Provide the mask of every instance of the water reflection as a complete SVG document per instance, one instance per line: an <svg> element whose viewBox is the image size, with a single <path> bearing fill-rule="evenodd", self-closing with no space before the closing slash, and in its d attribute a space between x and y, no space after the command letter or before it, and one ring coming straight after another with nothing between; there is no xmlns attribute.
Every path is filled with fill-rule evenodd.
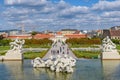
<svg viewBox="0 0 120 80"><path fill-rule="evenodd" d="M50 71L50 69L40 68L36 68L32 69L34 70L35 77L41 77L39 78L44 80L46 78L49 80L70 80L70 79L72 75L73 74L60 73L58 73Z"/></svg>
<svg viewBox="0 0 120 80"><path fill-rule="evenodd" d="M101 60L97 59L92 59L90 60L78 60L76 64L76 67L74 68L74 72L70 74L62 73L58 73L50 71L50 69L42 68L33 68L31 64L31 61L29 60L24 60L23 64L21 61L8 61L0 62L0 80L119 80L120 78L120 61L118 60L119 61L114 60L110 61L103 61L101 64Z"/></svg>
<svg viewBox="0 0 120 80"><path fill-rule="evenodd" d="M3 75L3 77L8 77L9 79L10 80L22 80L23 78L24 72L23 74L22 62L20 61L7 61L3 62L3 63L5 67L5 71L6 69L5 73L7 73L7 75ZM9 76L10 76L10 77L9 78Z"/></svg>
<svg viewBox="0 0 120 80"><path fill-rule="evenodd" d="M120 60L105 60L101 61L103 62L103 70L104 80L120 80Z"/></svg>
<svg viewBox="0 0 120 80"><path fill-rule="evenodd" d="M73 76L73 80L77 80L75 79L80 80L102 80L103 75L102 77L101 61L98 59L94 59L88 60L90 59L86 60L79 60L77 63L75 72L73 73L74 75Z"/></svg>
<svg viewBox="0 0 120 80"><path fill-rule="evenodd" d="M3 70L3 72L5 72L8 74L2 75L0 77L3 76L4 76L5 79L3 80L72 80L70 79L72 74L60 73L58 73L50 71L50 69L42 68L33 68L30 62L30 60L26 60L22 63L21 61L6 61L2 63L1 61L1 64L5 66ZM7 77L9 78L5 78L5 76Z"/></svg>

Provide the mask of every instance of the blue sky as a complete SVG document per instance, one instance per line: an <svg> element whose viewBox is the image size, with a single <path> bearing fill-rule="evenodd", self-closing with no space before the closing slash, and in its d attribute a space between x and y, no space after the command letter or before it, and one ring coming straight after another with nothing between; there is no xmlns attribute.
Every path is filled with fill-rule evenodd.
<svg viewBox="0 0 120 80"><path fill-rule="evenodd" d="M99 1L97 0L64 0L67 2L73 5L80 6L78 5L83 6L91 6Z"/></svg>
<svg viewBox="0 0 120 80"><path fill-rule="evenodd" d="M49 30L59 30L65 28L73 28L81 30L90 30L103 29L107 29L111 27L120 25L120 0L0 0L0 28L1 30L12 29L20 29L20 26L24 25L26 30L33 30L33 29L38 31Z"/></svg>

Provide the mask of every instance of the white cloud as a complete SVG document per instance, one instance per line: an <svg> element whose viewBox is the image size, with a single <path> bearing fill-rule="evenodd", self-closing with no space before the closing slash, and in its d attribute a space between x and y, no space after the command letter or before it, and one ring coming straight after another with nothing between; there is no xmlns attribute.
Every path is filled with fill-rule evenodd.
<svg viewBox="0 0 120 80"><path fill-rule="evenodd" d="M73 7L63 10L63 13L68 13L72 14L77 13L87 13L88 11L88 7L75 6L71 6Z"/></svg>
<svg viewBox="0 0 120 80"><path fill-rule="evenodd" d="M73 6L69 7L65 9L60 12L59 11L59 16L63 18L69 18L67 19L74 18L75 18L79 16L79 15L83 15L89 12L89 8L87 7L76 6Z"/></svg>
<svg viewBox="0 0 120 80"><path fill-rule="evenodd" d="M104 12L102 15L102 17L109 17L107 18L111 17L115 17L113 18L118 17L120 17L120 11L111 11L107 12Z"/></svg>
<svg viewBox="0 0 120 80"><path fill-rule="evenodd" d="M83 6L74 6L69 4L62 0L56 3L53 3L49 0L50 1L46 0L5 0L5 4L8 5L6 8L0 15L6 23L6 24L14 26L19 23L23 23L28 26L34 25L38 27L43 29L44 26L44 29L54 29L69 28L86 29L96 29L99 27L100 29L102 25L102 28L110 27L117 24L119 25L118 21L120 21L120 15L119 17L120 12L118 7L120 7L120 1L111 1L113 2L105 1L101 1L95 4L91 7ZM98 11L100 12L97 12Z"/></svg>
<svg viewBox="0 0 120 80"><path fill-rule="evenodd" d="M108 2L110 1L100 1L93 6L92 9L95 10L102 11L100 10L105 11L108 10L106 11L112 10L112 11L116 10L120 10L120 0L115 0L117 1Z"/></svg>
<svg viewBox="0 0 120 80"><path fill-rule="evenodd" d="M32 5L45 4L47 3L47 0L4 0L5 4L8 5L23 4L28 4Z"/></svg>

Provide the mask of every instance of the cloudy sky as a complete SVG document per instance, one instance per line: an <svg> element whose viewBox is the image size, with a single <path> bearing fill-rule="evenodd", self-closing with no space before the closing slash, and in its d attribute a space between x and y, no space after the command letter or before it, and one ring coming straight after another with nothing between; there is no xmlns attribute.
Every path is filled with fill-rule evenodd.
<svg viewBox="0 0 120 80"><path fill-rule="evenodd" d="M25 29L30 30L35 30L39 31L48 30L59 30L65 28L77 29L82 30L89 30L104 29L119 25L120 25L120 0L0 0L0 30L13 29L20 29L20 26L25 26Z"/></svg>

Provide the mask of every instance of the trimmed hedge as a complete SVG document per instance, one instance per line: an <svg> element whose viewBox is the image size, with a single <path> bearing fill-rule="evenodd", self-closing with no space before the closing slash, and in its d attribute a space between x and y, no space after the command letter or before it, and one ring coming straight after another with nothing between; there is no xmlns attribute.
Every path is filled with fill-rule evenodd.
<svg viewBox="0 0 120 80"><path fill-rule="evenodd" d="M46 38L44 39L25 39L25 45L36 44L52 44L52 40L50 40Z"/></svg>
<svg viewBox="0 0 120 80"><path fill-rule="evenodd" d="M88 45L94 44L98 44L96 45L101 44L101 39L99 38L95 38L91 39L87 38L69 38L71 39L67 39L66 42L67 43L72 45L77 44L88 44L86 45L90 44Z"/></svg>
<svg viewBox="0 0 120 80"><path fill-rule="evenodd" d="M32 47L39 47L37 46L43 47L47 47L51 46L52 42L53 44L52 40L50 40L46 38L44 39L25 39L25 44L24 45L28 47L30 46L30 47L34 46ZM6 39L2 39L4 40L0 40L0 46L9 46L9 43L13 40Z"/></svg>

